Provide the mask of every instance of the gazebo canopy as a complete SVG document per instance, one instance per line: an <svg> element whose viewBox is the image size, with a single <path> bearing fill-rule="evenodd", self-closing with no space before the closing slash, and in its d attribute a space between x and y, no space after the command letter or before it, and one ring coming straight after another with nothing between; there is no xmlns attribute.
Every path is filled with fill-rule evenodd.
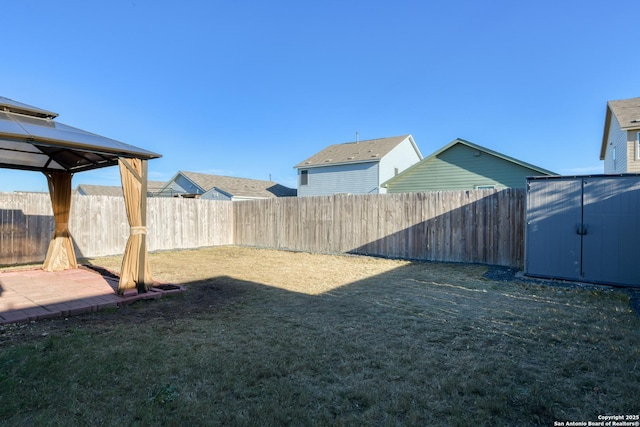
<svg viewBox="0 0 640 427"><path fill-rule="evenodd" d="M59 123L53 120L59 115L0 96L0 168L40 171L47 177L54 216L55 230L43 266L46 271L57 271L76 267L77 263L68 224L71 202L71 181L73 173L105 167L119 165L127 214L130 226L130 235L124 253L118 292L125 293L131 290L146 291L153 284L146 254L146 216L147 160L162 156L146 150Z"/></svg>
<svg viewBox="0 0 640 427"><path fill-rule="evenodd" d="M39 171L66 171L72 173L117 165L119 157L128 158L136 158L145 160L162 157L161 155L111 139L88 132L54 121L58 114L11 100L0 96L0 167L5 168Z"/></svg>

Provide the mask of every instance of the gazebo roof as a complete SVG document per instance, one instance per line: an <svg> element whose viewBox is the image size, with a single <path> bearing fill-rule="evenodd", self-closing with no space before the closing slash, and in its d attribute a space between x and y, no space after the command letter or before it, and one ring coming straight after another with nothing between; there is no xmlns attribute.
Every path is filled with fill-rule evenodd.
<svg viewBox="0 0 640 427"><path fill-rule="evenodd" d="M67 171L72 173L117 165L118 157L146 159L161 158L159 154L82 130L54 121L58 114L5 98L0 96L0 168L6 168L39 171Z"/></svg>

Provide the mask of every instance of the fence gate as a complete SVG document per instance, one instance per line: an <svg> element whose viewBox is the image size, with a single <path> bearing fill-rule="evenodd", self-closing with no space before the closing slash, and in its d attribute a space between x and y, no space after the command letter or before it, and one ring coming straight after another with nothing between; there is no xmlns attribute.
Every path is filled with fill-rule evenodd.
<svg viewBox="0 0 640 427"><path fill-rule="evenodd" d="M640 286L640 175L621 175L617 176L554 177L536 177L527 179L527 200L525 246L525 274L532 276L631 286Z"/></svg>

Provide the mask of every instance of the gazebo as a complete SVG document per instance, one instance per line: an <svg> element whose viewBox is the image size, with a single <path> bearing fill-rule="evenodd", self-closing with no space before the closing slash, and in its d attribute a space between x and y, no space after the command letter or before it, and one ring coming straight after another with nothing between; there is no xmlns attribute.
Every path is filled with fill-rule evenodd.
<svg viewBox="0 0 640 427"><path fill-rule="evenodd" d="M161 155L111 139L68 126L54 120L59 114L0 97L0 168L7 168L42 172L47 178L55 225L53 237L49 245L43 267L47 271L59 271L78 267L68 226L72 188L71 181L74 173L112 166L119 166L130 232L124 254L117 293L123 294L128 291L146 292L153 284L147 256L146 228L147 160L161 157Z"/></svg>

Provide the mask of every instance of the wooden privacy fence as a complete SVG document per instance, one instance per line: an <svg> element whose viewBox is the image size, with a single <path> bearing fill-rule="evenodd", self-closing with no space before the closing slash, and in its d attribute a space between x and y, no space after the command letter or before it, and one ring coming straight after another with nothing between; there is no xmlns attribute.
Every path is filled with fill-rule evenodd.
<svg viewBox="0 0 640 427"><path fill-rule="evenodd" d="M180 249L233 244L233 211L230 203L219 201L170 198L149 198L147 206L147 242L149 251ZM52 209L48 194L20 193L0 193L0 266L43 261L54 227ZM78 257L92 257L122 254L129 236L129 226L126 216L123 197L101 196L73 196L69 225Z"/></svg>
<svg viewBox="0 0 640 427"><path fill-rule="evenodd" d="M482 263L523 268L524 244L525 189L500 190L453 191L375 195L343 195L271 199L235 202L169 198L149 198L147 212L148 246L150 251L234 244L238 245L328 253L353 253L410 259ZM53 228L53 220L50 202L47 194L0 193L0 265L43 261ZM103 196L74 196L69 224L79 258L122 254L129 232L123 198Z"/></svg>
<svg viewBox="0 0 640 427"><path fill-rule="evenodd" d="M507 189L501 191L491 190L451 191L373 195L341 195L295 198L284 198L239 202L234 203L235 232L234 243L240 245L329 253L352 253L409 259L480 263L522 268L524 255L524 243L525 189Z"/></svg>
<svg viewBox="0 0 640 427"><path fill-rule="evenodd" d="M33 262L34 261L43 261L51 239L54 227L54 221L51 202L49 196L44 194L22 193L0 193L0 265L8 265Z"/></svg>

